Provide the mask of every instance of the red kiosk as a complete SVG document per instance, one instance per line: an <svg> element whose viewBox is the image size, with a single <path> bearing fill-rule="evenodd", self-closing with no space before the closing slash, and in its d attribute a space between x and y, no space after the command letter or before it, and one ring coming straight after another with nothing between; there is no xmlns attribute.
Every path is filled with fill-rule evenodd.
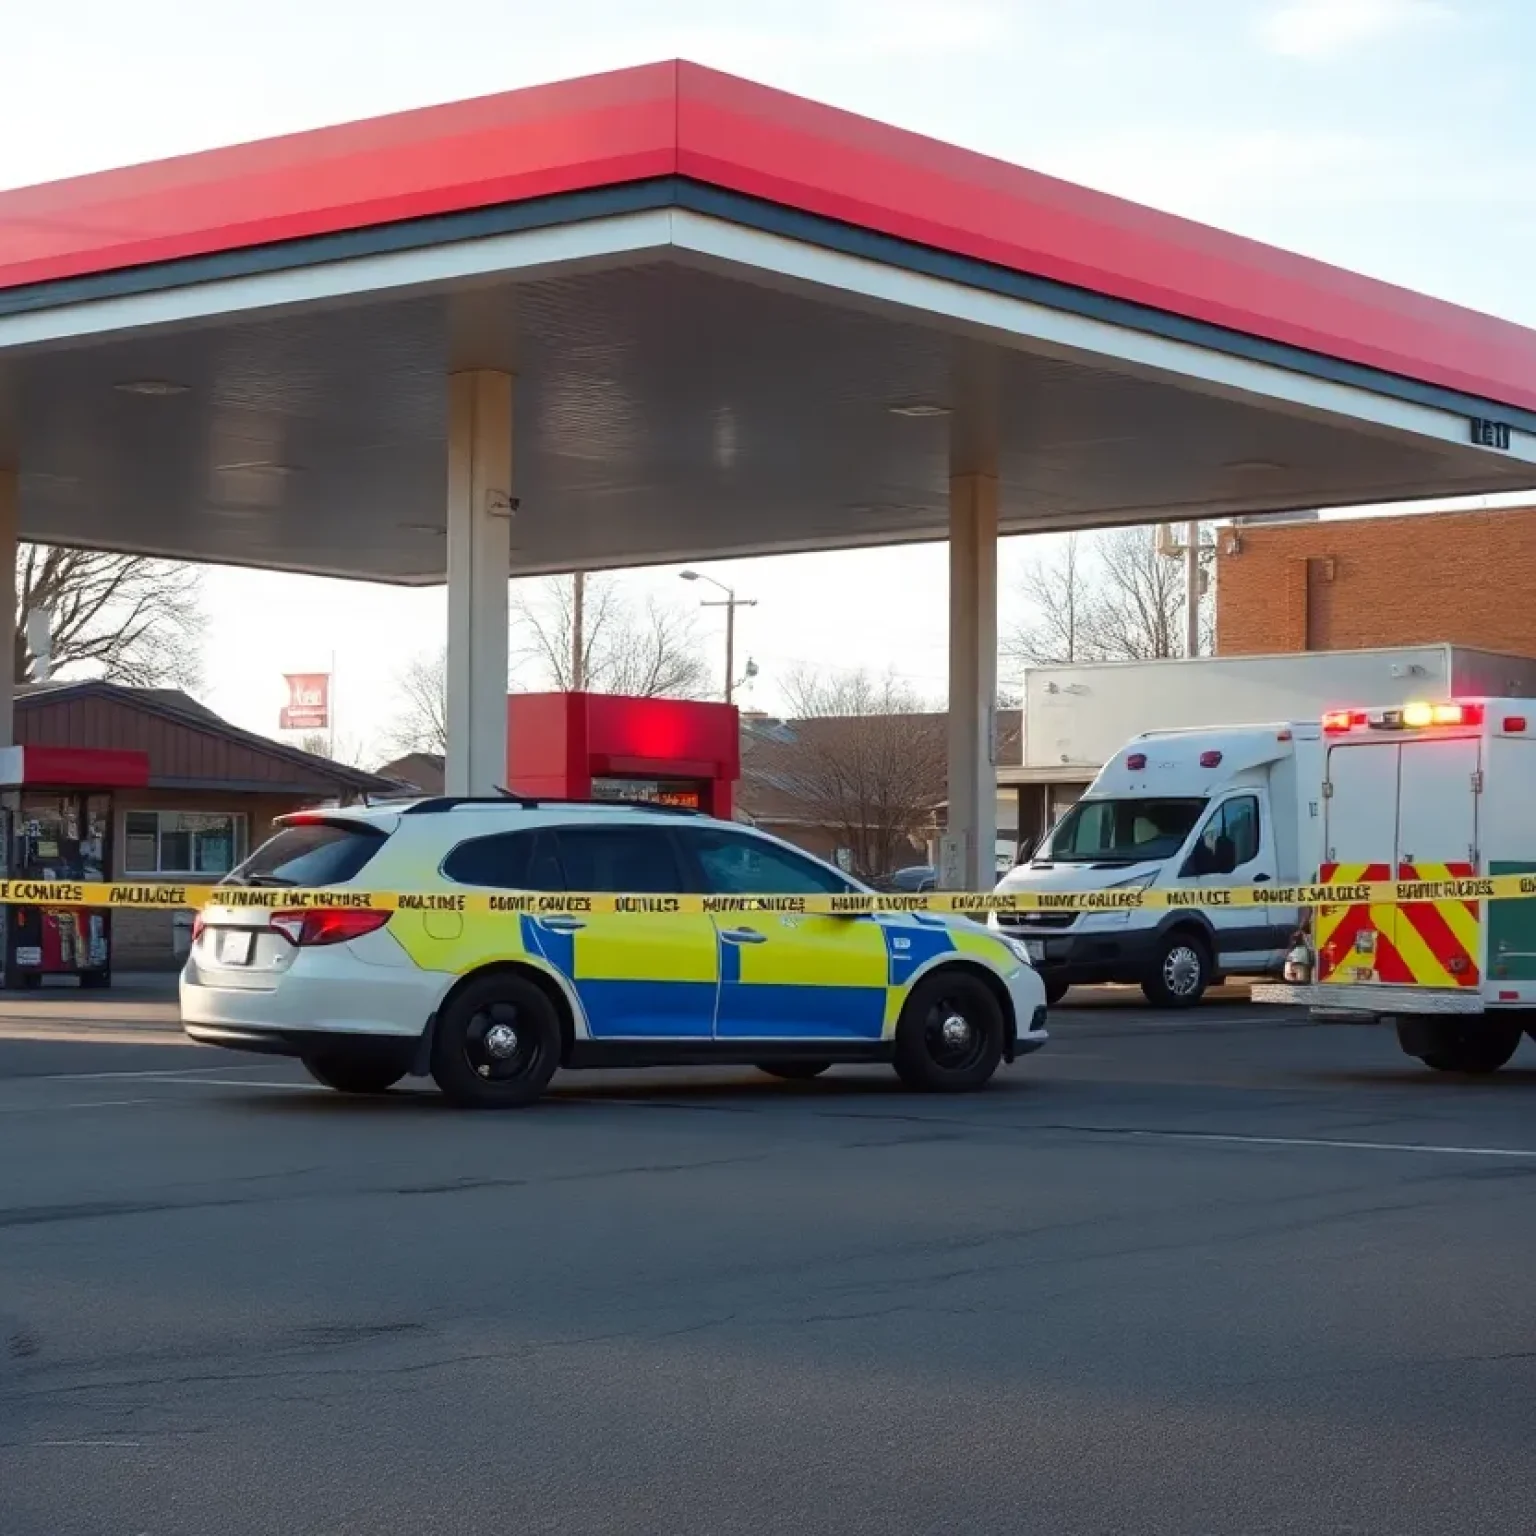
<svg viewBox="0 0 1536 1536"><path fill-rule="evenodd" d="M528 693L508 696L508 787L515 793L555 798L646 801L695 809L726 820L732 817L734 784L740 773L739 712L733 704L581 693Z"/></svg>
<svg viewBox="0 0 1536 1536"><path fill-rule="evenodd" d="M141 752L27 745L0 749L0 876L12 880L48 882L109 882L113 876L114 790L146 787L150 760ZM111 910L79 906L58 907L11 902L5 909L4 986L37 987L46 975L74 975L84 987L105 987L111 978Z"/></svg>

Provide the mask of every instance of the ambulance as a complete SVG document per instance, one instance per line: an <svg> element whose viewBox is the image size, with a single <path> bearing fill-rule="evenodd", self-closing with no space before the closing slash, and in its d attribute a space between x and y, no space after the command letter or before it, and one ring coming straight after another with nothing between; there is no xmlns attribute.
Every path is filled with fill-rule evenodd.
<svg viewBox="0 0 1536 1536"><path fill-rule="evenodd" d="M1147 732L1133 738L1106 763L1090 787L1026 860L1006 875L997 888L1000 894L1126 892L1177 893L1193 902L1104 910L1022 910L991 915L991 926L1022 939L1053 1003L1072 985L1115 983L1140 985L1152 1006L1184 1009L1197 1003L1210 985L1230 975L1280 978L1302 913L1298 906L1225 904L1218 892L1228 887L1292 887L1312 879L1320 861L1322 814L1317 790L1324 751L1318 720ZM1213 895L1209 906L1197 900L1208 889Z"/></svg>
<svg viewBox="0 0 1536 1536"><path fill-rule="evenodd" d="M1477 697L1376 708L1339 708L1323 715L1322 775L1313 790L1322 805L1322 849L1316 883L1340 889L1340 901L1311 907L1286 964L1286 982L1255 988L1254 1000L1306 1005L1341 1019L1394 1022L1402 1049L1435 1070L1486 1073L1504 1066L1536 1023L1536 899L1486 899L1490 878L1536 876L1536 699ZM1365 886L1385 881L1424 882L1427 900L1381 905L1359 900Z"/></svg>

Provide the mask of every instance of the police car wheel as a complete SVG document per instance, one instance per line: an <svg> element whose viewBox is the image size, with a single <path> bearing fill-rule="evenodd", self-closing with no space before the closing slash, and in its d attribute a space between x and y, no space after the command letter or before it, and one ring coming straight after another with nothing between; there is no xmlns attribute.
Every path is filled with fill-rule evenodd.
<svg viewBox="0 0 1536 1536"><path fill-rule="evenodd" d="M324 1054L304 1056L302 1063L309 1075L319 1083L338 1092L350 1094L380 1094L392 1087L406 1075L405 1066L367 1057Z"/></svg>
<svg viewBox="0 0 1536 1536"><path fill-rule="evenodd" d="M509 1108L525 1106L538 1098L559 1065L562 1033L554 1005L537 985L516 975L496 974L470 983L444 1007L434 1032L431 1056L431 1073L442 1093L458 1106L480 1108Z"/></svg>
<svg viewBox="0 0 1536 1536"><path fill-rule="evenodd" d="M934 1092L962 1092L980 1088L992 1077L1003 1055L1005 1028L1002 1009L989 987L979 978L958 970L937 972L920 982L909 997L897 1025L894 1063L898 1076L909 1089Z"/></svg>
<svg viewBox="0 0 1536 1536"><path fill-rule="evenodd" d="M762 1063L757 1063L757 1070L773 1077L793 1081L810 1080L830 1069L831 1063L827 1061L802 1060Z"/></svg>

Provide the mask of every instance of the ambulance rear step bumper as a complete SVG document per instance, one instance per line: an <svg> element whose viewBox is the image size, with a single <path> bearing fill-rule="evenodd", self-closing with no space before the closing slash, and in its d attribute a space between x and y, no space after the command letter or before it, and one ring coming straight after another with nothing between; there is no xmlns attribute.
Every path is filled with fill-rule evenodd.
<svg viewBox="0 0 1536 1536"><path fill-rule="evenodd" d="M1486 1012L1482 995L1475 989L1445 989L1365 984L1334 986L1321 984L1267 983L1254 986L1251 995L1253 1002L1309 1007L1315 1016L1342 1022L1369 1023L1381 1018L1410 1014L1447 1015L1474 1015Z"/></svg>

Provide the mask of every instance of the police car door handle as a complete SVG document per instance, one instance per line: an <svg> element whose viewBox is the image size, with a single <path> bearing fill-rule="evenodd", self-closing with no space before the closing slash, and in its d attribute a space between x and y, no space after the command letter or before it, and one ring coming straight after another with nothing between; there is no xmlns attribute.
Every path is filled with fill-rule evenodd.
<svg viewBox="0 0 1536 1536"><path fill-rule="evenodd" d="M722 930L720 936L724 941L734 943L756 944L766 942L766 935L757 930L747 927L734 929Z"/></svg>
<svg viewBox="0 0 1536 1536"><path fill-rule="evenodd" d="M1270 881L1271 877L1268 873L1258 873L1252 876L1254 883L1264 883Z"/></svg>
<svg viewBox="0 0 1536 1536"><path fill-rule="evenodd" d="M580 930L586 926L584 922L575 918L559 916L554 916L541 919L542 926L549 931L561 933L568 933Z"/></svg>

